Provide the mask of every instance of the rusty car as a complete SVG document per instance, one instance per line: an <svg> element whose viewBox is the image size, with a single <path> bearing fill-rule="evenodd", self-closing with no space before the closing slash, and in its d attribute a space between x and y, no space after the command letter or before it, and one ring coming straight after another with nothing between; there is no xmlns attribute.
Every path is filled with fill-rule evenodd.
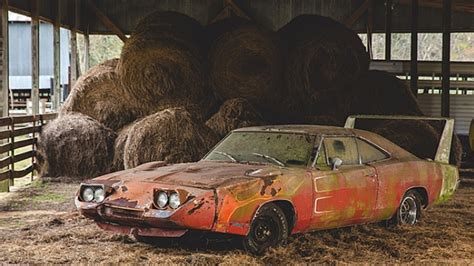
<svg viewBox="0 0 474 266"><path fill-rule="evenodd" d="M415 225L419 219L423 209L446 200L454 194L459 178L458 169L448 163L449 152L452 130L447 126L454 124L448 118L436 159L419 158L377 134L353 128L356 117L350 117L345 127L306 125L287 125L248 127L232 131L199 162L168 164L164 162L150 162L134 168L101 176L82 183L75 199L75 204L83 215L95 221L101 229L133 235L139 240L179 238L191 232L209 232L234 235L241 239L245 250L259 255L269 247L284 242L290 235L311 231L382 221L389 221L394 224Z"/></svg>

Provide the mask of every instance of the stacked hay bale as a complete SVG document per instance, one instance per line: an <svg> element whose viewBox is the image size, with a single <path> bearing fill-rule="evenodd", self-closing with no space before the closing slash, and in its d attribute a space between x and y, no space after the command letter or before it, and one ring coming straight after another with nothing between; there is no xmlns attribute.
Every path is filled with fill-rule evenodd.
<svg viewBox="0 0 474 266"><path fill-rule="evenodd" d="M148 107L149 114L174 106L185 106L198 117L205 119L208 115L208 108L213 105L212 97L206 87L205 63L203 53L202 37L204 33L201 25L190 17L174 12L164 12L158 11L147 16L138 23L134 32L124 45L118 70L125 90L139 98L142 104Z"/></svg>
<svg viewBox="0 0 474 266"><path fill-rule="evenodd" d="M216 37L209 52L210 64L209 75L211 88L218 99L222 101L240 97L246 99L256 106L262 111L271 115L272 109L277 103L281 94L281 55L278 38L274 33L254 25L242 25L223 33Z"/></svg>
<svg viewBox="0 0 474 266"><path fill-rule="evenodd" d="M362 76L355 84L350 93L350 99L349 113L354 114L368 114L391 115L412 115L419 116L423 114L413 93L407 86L405 81L401 80L394 75L385 71L371 70L367 74Z"/></svg>
<svg viewBox="0 0 474 266"><path fill-rule="evenodd" d="M132 168L144 163L152 161L183 162L187 162L196 161L202 158L219 140L215 134L206 126L198 122L183 108L170 108L144 118L133 125L130 129L124 147L124 160L125 168Z"/></svg>
<svg viewBox="0 0 474 266"><path fill-rule="evenodd" d="M121 85L119 77L116 71L116 67L118 63L118 59L112 59L93 67L80 77L74 86L70 94L60 111L60 115L78 112L91 117L108 127L114 130L118 130L123 126L137 119L140 115L140 110L138 101L124 90Z"/></svg>
<svg viewBox="0 0 474 266"><path fill-rule="evenodd" d="M205 124L214 131L221 138L228 134L232 130L243 127L254 126L263 124L263 118L261 114L254 107L248 100L241 98L237 98L228 100L220 107L219 111L210 118Z"/></svg>
<svg viewBox="0 0 474 266"><path fill-rule="evenodd" d="M47 124L43 129L38 142L38 161L40 168L40 175L51 177L68 177L91 178L112 171L111 166L114 154L114 142L116 135L112 130L90 117L79 113L65 114Z"/></svg>
<svg viewBox="0 0 474 266"><path fill-rule="evenodd" d="M315 15L302 15L295 18L286 25L280 29L281 39L285 41L286 48L284 77L287 90L287 99L293 99L286 104L294 108L294 116L303 115L317 115L340 114L345 112L337 109L345 106L343 100L334 104L334 100L338 101L341 97L348 96L345 92L347 86L353 83L368 71L369 58L365 48L357 34L340 23L328 18Z"/></svg>

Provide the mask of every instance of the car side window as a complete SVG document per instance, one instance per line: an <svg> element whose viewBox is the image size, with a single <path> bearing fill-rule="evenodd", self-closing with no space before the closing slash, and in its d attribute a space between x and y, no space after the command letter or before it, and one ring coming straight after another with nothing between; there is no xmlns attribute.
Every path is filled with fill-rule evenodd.
<svg viewBox="0 0 474 266"><path fill-rule="evenodd" d="M378 148L371 144L366 141L357 138L357 142L358 148L362 163L368 163L383 160L389 158L389 156Z"/></svg>
<svg viewBox="0 0 474 266"><path fill-rule="evenodd" d="M328 163L330 164L332 159L336 158L340 158L342 161L342 165L355 165L359 164L359 157L356 142L353 137L326 137L323 142L326 149L326 155L328 159Z"/></svg>
<svg viewBox="0 0 474 266"><path fill-rule="evenodd" d="M316 160L316 162L315 166L320 169L328 168L329 166L327 162L327 160L324 143L322 143L319 149L318 156Z"/></svg>

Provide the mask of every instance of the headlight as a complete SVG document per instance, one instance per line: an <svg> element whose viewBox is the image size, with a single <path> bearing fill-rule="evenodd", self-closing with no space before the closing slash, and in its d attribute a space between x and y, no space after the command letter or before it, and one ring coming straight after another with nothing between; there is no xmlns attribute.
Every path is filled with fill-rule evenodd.
<svg viewBox="0 0 474 266"><path fill-rule="evenodd" d="M180 206L180 202L179 195L175 192L171 194L169 198L169 204L171 208L175 209L179 207Z"/></svg>
<svg viewBox="0 0 474 266"><path fill-rule="evenodd" d="M82 193L82 199L87 202L91 202L94 198L94 192L92 188L88 187L84 189Z"/></svg>
<svg viewBox="0 0 474 266"><path fill-rule="evenodd" d="M97 188L94 193L94 198L95 202L99 203L103 201L104 201L105 197L105 193L104 189L100 188Z"/></svg>
<svg viewBox="0 0 474 266"><path fill-rule="evenodd" d="M158 193L157 200L157 204L159 208L164 208L168 203L168 196L166 192L162 191Z"/></svg>

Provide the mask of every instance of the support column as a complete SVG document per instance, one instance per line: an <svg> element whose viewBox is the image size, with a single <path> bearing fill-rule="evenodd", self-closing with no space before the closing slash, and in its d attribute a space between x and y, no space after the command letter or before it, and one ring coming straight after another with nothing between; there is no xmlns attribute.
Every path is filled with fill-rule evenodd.
<svg viewBox="0 0 474 266"><path fill-rule="evenodd" d="M391 60L391 55L392 27L392 0L386 0L385 21L385 58L386 62Z"/></svg>
<svg viewBox="0 0 474 266"><path fill-rule="evenodd" d="M374 8L374 4L373 0L369 0L368 3L369 3L367 15L367 47L369 55L371 60L373 59L373 40L372 36L373 30L373 24L374 18L373 14Z"/></svg>
<svg viewBox="0 0 474 266"><path fill-rule="evenodd" d="M442 64L442 86L441 109L441 115L444 117L450 117L450 56L451 34L451 18L452 0L443 0L443 27Z"/></svg>
<svg viewBox="0 0 474 266"><path fill-rule="evenodd" d="M54 67L53 84L53 98L52 96L53 110L55 111L59 110L60 105L61 87L61 73L60 54L61 56L60 47L60 10L61 10L60 6L61 0L56 0L56 5L55 3L56 9L55 18L53 32L53 43L54 57L53 62Z"/></svg>
<svg viewBox="0 0 474 266"><path fill-rule="evenodd" d="M74 25L72 29L71 30L70 42L71 56L70 65L71 73L70 78L71 76L69 92L70 91L71 91L77 80L78 76L78 60L77 39L77 32L76 32L78 21L78 15L77 0L73 0L74 16Z"/></svg>
<svg viewBox="0 0 474 266"><path fill-rule="evenodd" d="M85 65L85 73L90 67L90 41L89 34L88 32L84 34L84 42L85 49L84 53L85 59L84 61Z"/></svg>
<svg viewBox="0 0 474 266"><path fill-rule="evenodd" d="M0 35L1 43L0 47L1 51L0 60L0 70L1 74L0 91L0 117L9 116L9 40L8 35L9 31L8 20L8 0L1 0L0 21L1 24L0 29Z"/></svg>
<svg viewBox="0 0 474 266"><path fill-rule="evenodd" d="M32 36L31 35L32 45L31 47L32 51L31 55L32 57L32 71L31 75L32 79L31 90L32 112L33 115L39 114L39 44L39 0L31 0L32 8L31 28L31 32Z"/></svg>
<svg viewBox="0 0 474 266"><path fill-rule="evenodd" d="M412 0L412 4L411 9L412 9L411 20L411 71L410 77L411 76L410 82L412 91L415 96L419 95L418 94L418 0Z"/></svg>

